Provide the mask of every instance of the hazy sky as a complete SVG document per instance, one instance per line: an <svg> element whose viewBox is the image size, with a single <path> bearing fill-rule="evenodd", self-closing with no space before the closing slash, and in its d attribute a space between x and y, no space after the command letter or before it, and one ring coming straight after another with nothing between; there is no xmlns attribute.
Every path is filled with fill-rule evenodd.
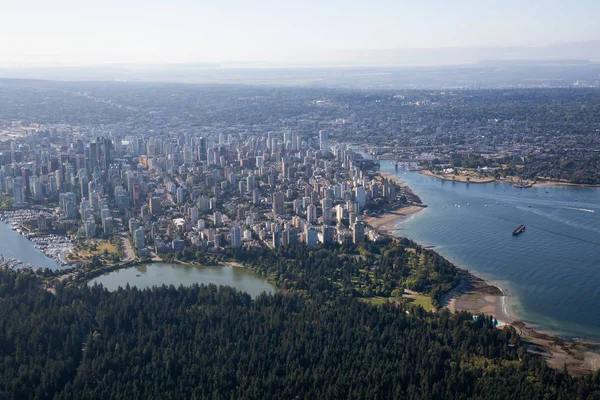
<svg viewBox="0 0 600 400"><path fill-rule="evenodd" d="M594 0L360 0L306 0L298 1L276 0L119 0L0 0L0 65L51 64L144 63L223 61L256 61L279 62L293 58L309 58L311 53L322 54L331 50L417 48L489 45L493 46L532 45L600 39L600 0Z"/></svg>

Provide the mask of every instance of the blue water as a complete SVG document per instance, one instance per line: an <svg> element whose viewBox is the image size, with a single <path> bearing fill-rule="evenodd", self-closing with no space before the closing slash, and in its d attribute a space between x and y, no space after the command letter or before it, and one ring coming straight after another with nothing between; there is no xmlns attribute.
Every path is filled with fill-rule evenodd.
<svg viewBox="0 0 600 400"><path fill-rule="evenodd" d="M22 235L19 234L11 229L11 225L0 221L0 254L3 255L5 259L15 258L23 262L23 264L31 264L33 268L41 268L58 269L59 265L53 260L42 253L42 252L35 248L35 244Z"/></svg>
<svg viewBox="0 0 600 400"><path fill-rule="evenodd" d="M396 234L410 238L423 245L429 246L452 262L501 287L508 296L507 311L511 318L523 321L539 328L565 336L600 340L600 243L600 189L569 187L562 186L516 189L505 183L469 184L444 181L400 169L396 172L390 161L381 161L381 170L396 173L429 207L397 227ZM521 236L512 237L512 230L524 223L528 229Z"/></svg>

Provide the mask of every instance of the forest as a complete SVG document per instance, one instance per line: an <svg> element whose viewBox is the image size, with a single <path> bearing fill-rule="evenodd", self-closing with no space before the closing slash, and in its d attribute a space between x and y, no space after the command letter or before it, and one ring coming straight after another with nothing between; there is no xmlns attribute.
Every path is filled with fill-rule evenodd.
<svg viewBox="0 0 600 400"><path fill-rule="evenodd" d="M456 267L444 258L406 238L398 239L386 238L377 242L365 242L358 246L352 245L345 246L335 245L313 249L302 246L282 247L274 251L256 248L237 252L235 257L255 272L267 278L281 289L305 292L314 298L346 297L401 296L404 289L409 289L431 295L433 302L437 305L443 294L451 290L459 282L459 275Z"/></svg>
<svg viewBox="0 0 600 400"><path fill-rule="evenodd" d="M264 399L275 398L440 399L599 399L599 374L576 378L548 367L543 359L527 354L514 328L497 329L490 318L463 313L452 315L447 311L429 313L421 308L389 303L377 308L351 298L338 297L323 301L291 293L264 294L254 299L231 288L213 286L165 287L142 290L131 288L110 292L99 286L57 286L55 295L42 289L36 276L3 269L0 273L0 337L0 391L9 399L112 399L127 398Z"/></svg>

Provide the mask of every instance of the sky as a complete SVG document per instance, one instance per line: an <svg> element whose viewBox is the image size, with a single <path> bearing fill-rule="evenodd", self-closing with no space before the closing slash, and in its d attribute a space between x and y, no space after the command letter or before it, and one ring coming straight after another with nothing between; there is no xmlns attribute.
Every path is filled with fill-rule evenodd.
<svg viewBox="0 0 600 400"><path fill-rule="evenodd" d="M122 63L152 64L204 62L277 63L288 62L309 62L320 59L335 51L490 46L534 46L566 42L600 40L600 1L594 0L361 0L170 0L0 0L0 66L61 65L88 65Z"/></svg>

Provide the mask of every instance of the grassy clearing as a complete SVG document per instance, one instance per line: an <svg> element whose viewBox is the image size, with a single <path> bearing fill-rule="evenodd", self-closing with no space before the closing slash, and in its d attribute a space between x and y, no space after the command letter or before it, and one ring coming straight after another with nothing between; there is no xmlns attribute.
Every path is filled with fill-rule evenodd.
<svg viewBox="0 0 600 400"><path fill-rule="evenodd" d="M422 307L426 310L435 310L435 306L434 308L431 297L425 295L419 294L412 294L410 295L406 295L405 298L412 304L417 305Z"/></svg>
<svg viewBox="0 0 600 400"><path fill-rule="evenodd" d="M360 301L366 302L371 304L372 305L379 306L389 301L387 297L375 296L373 297L365 298L361 298Z"/></svg>
<svg viewBox="0 0 600 400"><path fill-rule="evenodd" d="M75 261L80 262L89 261L92 257L97 256L102 256L106 254L110 255L117 254L118 250L116 246L108 241L94 241L93 243L89 243L85 248L75 252L70 255L69 259ZM93 244L96 247L92 247Z"/></svg>

